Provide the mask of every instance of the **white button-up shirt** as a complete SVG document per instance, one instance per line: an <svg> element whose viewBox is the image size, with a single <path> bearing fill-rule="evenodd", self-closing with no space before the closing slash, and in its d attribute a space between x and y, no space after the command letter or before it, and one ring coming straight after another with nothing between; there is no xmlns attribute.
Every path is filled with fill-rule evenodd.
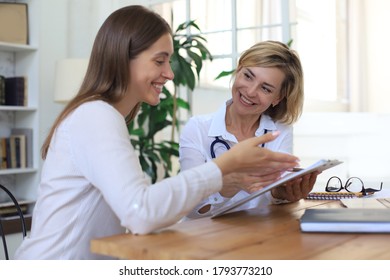
<svg viewBox="0 0 390 280"><path fill-rule="evenodd" d="M15 254L15 259L94 259L107 257L90 253L90 243L92 239L124 233L126 228L133 233L145 234L172 224L178 221L201 201L222 188L222 174L216 164L208 163L152 185L141 169L137 153L131 145L127 128L124 118L115 108L103 101L91 101L81 105L60 124L53 136L42 171L41 181L38 190L38 197L33 214L32 227L30 236L25 238Z"/></svg>
<svg viewBox="0 0 390 280"><path fill-rule="evenodd" d="M235 136L227 130L225 122L226 108L233 101L229 99L217 112L205 115L195 116L190 119L183 129L180 136L180 167L182 171L202 164L212 160L211 151L212 142L217 138L224 141L231 147L238 142ZM269 116L262 114L259 126L255 133L256 136L260 136L267 132L280 131L280 135L274 140L265 144L264 147L273 151L292 153L293 141L293 127L273 121ZM242 190L231 198L222 197L219 193L215 193L200 203L187 217L194 218L209 215L214 211L223 205L237 201L249 195L248 193ZM272 198L270 191L264 195L258 197L239 207L235 211L257 207L278 202ZM216 143L213 148L216 157L228 149L222 143ZM198 213L198 210L208 204L212 205L211 211L203 215Z"/></svg>

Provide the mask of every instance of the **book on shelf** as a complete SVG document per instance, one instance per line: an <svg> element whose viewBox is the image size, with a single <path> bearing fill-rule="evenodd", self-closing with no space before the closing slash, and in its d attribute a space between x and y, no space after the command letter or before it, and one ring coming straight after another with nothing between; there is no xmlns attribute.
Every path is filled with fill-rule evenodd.
<svg viewBox="0 0 390 280"><path fill-rule="evenodd" d="M0 216L4 217L18 215L18 213L17 208L13 202L14 201L8 200L10 201L6 201L0 202ZM28 212L30 208L34 203L34 201L30 200L21 199L17 199L19 205L21 209L23 214L29 213Z"/></svg>
<svg viewBox="0 0 390 280"><path fill-rule="evenodd" d="M0 148L1 160L0 169L4 169L8 168L8 156L7 154L8 150L7 146L8 144L9 138L5 137L1 137L3 138L0 138Z"/></svg>
<svg viewBox="0 0 390 280"><path fill-rule="evenodd" d="M5 77L0 75L0 105L5 105Z"/></svg>
<svg viewBox="0 0 390 280"><path fill-rule="evenodd" d="M11 155L10 138L8 137L2 137L0 140L1 150L0 148L1 155L1 159L2 161L0 166L2 170L3 169L11 168Z"/></svg>
<svg viewBox="0 0 390 280"><path fill-rule="evenodd" d="M302 232L325 232L332 233L330 232L339 233L390 233L390 208L377 208L373 209L365 208L326 208L322 209L306 209L300 220L300 227Z"/></svg>
<svg viewBox="0 0 390 280"><path fill-rule="evenodd" d="M4 137L0 138L0 158L1 160L0 169L15 168L33 168L33 132L32 128L12 128L10 137Z"/></svg>
<svg viewBox="0 0 390 280"><path fill-rule="evenodd" d="M23 146L24 152L24 157L23 161L25 162L25 167L28 168L32 168L33 166L33 129L31 128L12 128L11 131L11 135L24 135L25 141L24 148Z"/></svg>
<svg viewBox="0 0 390 280"><path fill-rule="evenodd" d="M10 138L11 158L11 168L25 168L27 167L26 154L26 136L22 134L18 135L11 135Z"/></svg>
<svg viewBox="0 0 390 280"><path fill-rule="evenodd" d="M18 76L16 77L6 77L5 80L5 101L4 105L13 106L27 106L27 77L22 76Z"/></svg>
<svg viewBox="0 0 390 280"><path fill-rule="evenodd" d="M28 44L29 40L28 27L28 7L27 3L14 3L1 1L0 4L0 41L11 43L20 44Z"/></svg>
<svg viewBox="0 0 390 280"><path fill-rule="evenodd" d="M9 155L7 167L8 165L11 168L15 168L17 167L17 163L15 162L17 161L16 156L17 158L16 151L16 142L14 137L9 137Z"/></svg>

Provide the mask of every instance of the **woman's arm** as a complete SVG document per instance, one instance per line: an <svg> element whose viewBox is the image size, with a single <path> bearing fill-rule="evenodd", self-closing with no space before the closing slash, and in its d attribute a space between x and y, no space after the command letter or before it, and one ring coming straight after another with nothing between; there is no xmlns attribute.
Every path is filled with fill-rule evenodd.
<svg viewBox="0 0 390 280"><path fill-rule="evenodd" d="M211 194L219 191L222 184L221 172L215 163L211 162L181 173L152 185L141 169L137 154L131 145L124 118L113 108L100 102L86 106L82 106L70 116L71 119L67 128L74 163L81 180L85 180L101 194L107 204L117 216L122 226L127 228L133 233L144 234L170 225L178 221L200 202Z"/></svg>

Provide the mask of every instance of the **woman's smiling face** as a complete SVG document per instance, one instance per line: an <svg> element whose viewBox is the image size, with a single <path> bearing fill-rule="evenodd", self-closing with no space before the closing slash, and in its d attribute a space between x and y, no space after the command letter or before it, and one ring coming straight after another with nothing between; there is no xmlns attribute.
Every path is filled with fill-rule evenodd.
<svg viewBox="0 0 390 280"><path fill-rule="evenodd" d="M171 56L173 52L172 36L168 33L164 35L146 50L141 53L134 59L130 63L130 80L128 89L130 93L130 95L135 97L137 102L144 102L150 105L156 105L161 101L159 96L166 81L174 79L174 74L171 68L170 61Z"/></svg>
<svg viewBox="0 0 390 280"><path fill-rule="evenodd" d="M280 102L280 90L286 75L279 69L274 67L267 68L263 67L244 67L239 69L236 75L232 88L233 105L238 113L247 115L252 114L260 115L272 105L275 106Z"/></svg>

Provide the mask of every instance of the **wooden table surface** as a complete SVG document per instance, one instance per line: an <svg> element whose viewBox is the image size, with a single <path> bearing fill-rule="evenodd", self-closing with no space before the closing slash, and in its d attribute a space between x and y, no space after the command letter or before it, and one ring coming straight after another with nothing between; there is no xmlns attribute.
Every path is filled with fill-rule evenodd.
<svg viewBox="0 0 390 280"><path fill-rule="evenodd" d="M148 260L157 259L199 259L203 260L212 259L236 259L240 260L249 259L259 259L278 260L293 259L297 260L310 259L345 259L349 260L360 259L390 259L390 234L362 234L340 233L301 233L299 226L299 219L302 215L305 208L337 208L342 207L339 201L328 201L302 200L296 203L281 205L273 205L260 209L255 209L231 213L215 219L203 218L179 223L155 233L141 236L126 234L98 239L91 241L91 251L95 253L123 259L144 259Z"/></svg>

